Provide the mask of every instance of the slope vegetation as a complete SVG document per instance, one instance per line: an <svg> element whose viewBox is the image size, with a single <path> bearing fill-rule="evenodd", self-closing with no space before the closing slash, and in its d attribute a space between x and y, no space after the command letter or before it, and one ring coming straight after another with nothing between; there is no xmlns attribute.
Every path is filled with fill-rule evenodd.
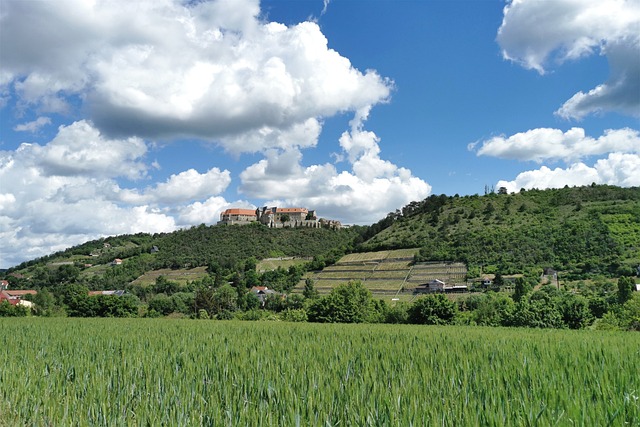
<svg viewBox="0 0 640 427"><path fill-rule="evenodd" d="M420 202L413 202L371 227L376 233L361 245L360 250L367 251L398 248L421 247L416 261L434 261L453 260L466 263L469 267L471 276L486 272L518 273L530 268L552 267L566 272L571 276L607 275L611 276L632 275L640 262L640 188L621 188L603 185L588 187L522 191L516 194L490 194L483 196L432 196Z"/></svg>

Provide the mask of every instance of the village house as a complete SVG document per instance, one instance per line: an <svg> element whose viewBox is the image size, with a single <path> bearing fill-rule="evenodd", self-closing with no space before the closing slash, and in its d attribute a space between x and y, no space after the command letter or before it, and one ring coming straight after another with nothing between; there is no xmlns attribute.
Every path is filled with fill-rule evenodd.
<svg viewBox="0 0 640 427"><path fill-rule="evenodd" d="M266 300L269 295L279 295L276 291L272 290L265 286L255 286L251 288L250 292L251 292L256 295L260 302L262 307L264 307Z"/></svg>
<svg viewBox="0 0 640 427"><path fill-rule="evenodd" d="M36 295L38 291L32 290L9 290L5 288L0 291L0 303L6 301L13 305L18 305L27 307L31 308L33 305L33 303L23 298L27 295Z"/></svg>

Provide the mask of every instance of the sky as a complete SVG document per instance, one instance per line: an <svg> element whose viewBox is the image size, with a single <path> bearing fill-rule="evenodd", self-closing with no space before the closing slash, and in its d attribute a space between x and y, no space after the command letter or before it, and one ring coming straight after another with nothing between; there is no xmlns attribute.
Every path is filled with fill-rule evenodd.
<svg viewBox="0 0 640 427"><path fill-rule="evenodd" d="M195 0L113 1L91 0L0 0L0 269L100 237L141 232L156 233L218 222L220 212L229 207L304 207L316 210L319 216L353 224L370 224L407 204L435 194L470 195L504 187L511 191L597 184L640 187L640 0Z"/></svg>

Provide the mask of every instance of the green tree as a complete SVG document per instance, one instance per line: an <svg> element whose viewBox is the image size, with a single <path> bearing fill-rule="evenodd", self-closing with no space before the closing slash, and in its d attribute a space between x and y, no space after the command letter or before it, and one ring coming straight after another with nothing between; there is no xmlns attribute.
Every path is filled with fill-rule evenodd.
<svg viewBox="0 0 640 427"><path fill-rule="evenodd" d="M452 323L456 315L457 307L455 303L442 294L436 294L434 295L428 295L415 301L408 311L408 319L409 323L419 324L442 325Z"/></svg>
<svg viewBox="0 0 640 427"><path fill-rule="evenodd" d="M208 314L210 316L214 315L216 307L215 308L214 290L209 287L201 287L196 290L195 295L195 309L198 313L201 310L205 310Z"/></svg>
<svg viewBox="0 0 640 427"><path fill-rule="evenodd" d="M519 302L530 290L530 288L523 277L518 277L515 281L515 287L513 297L514 302Z"/></svg>
<svg viewBox="0 0 640 427"><path fill-rule="evenodd" d="M303 296L308 299L314 299L318 297L318 291L315 289L314 282L311 278L307 278L306 280L305 278L305 284L303 292Z"/></svg>
<svg viewBox="0 0 640 427"><path fill-rule="evenodd" d="M592 323L594 318L591 312L587 298L569 293L565 293L559 303L559 309L561 313L563 322L571 329L579 329L587 327Z"/></svg>
<svg viewBox="0 0 640 427"><path fill-rule="evenodd" d="M503 293L495 293L491 292L482 295L475 303L475 308L472 313L471 317L474 322L479 325L490 326L498 326L505 325L512 316L515 309L515 302Z"/></svg>
<svg viewBox="0 0 640 427"><path fill-rule="evenodd" d="M213 296L214 311L218 314L224 311L229 312L233 312L237 310L238 297L237 292L231 285L227 284L217 289L214 293Z"/></svg>
<svg viewBox="0 0 640 427"><path fill-rule="evenodd" d="M619 303L622 304L626 303L631 297L632 295L634 284L634 279L631 277L626 277L624 276L619 278L618 283L618 290L617 294Z"/></svg>
<svg viewBox="0 0 640 427"><path fill-rule="evenodd" d="M623 313L625 325L628 330L640 331L640 293L636 293L626 302L623 308Z"/></svg>
<svg viewBox="0 0 640 427"><path fill-rule="evenodd" d="M330 323L359 323L368 322L372 315L372 301L370 291L364 287L360 281L353 281L346 284L339 285L330 292L330 294L312 301L307 311L309 320L313 322Z"/></svg>
<svg viewBox="0 0 640 427"><path fill-rule="evenodd" d="M41 289L37 294L33 296L32 301L35 305L35 314L42 316L47 316L51 315L55 307L55 299L53 295L46 289Z"/></svg>

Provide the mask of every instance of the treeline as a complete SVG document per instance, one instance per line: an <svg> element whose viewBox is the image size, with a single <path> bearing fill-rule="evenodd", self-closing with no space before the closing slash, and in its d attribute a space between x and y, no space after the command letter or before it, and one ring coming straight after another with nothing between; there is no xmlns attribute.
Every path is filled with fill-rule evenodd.
<svg viewBox="0 0 640 427"><path fill-rule="evenodd" d="M359 282L351 282L337 286L328 295L319 295L311 281L307 281L303 294L272 293L261 300L249 286L270 285L284 290L291 289L294 282L300 279L302 273L294 267L265 275L255 275L249 270L226 283L213 276L181 286L162 277L151 287L133 287L130 294L121 296L105 295L89 296L87 286L72 284L40 292L31 299L35 304L33 311L4 302L0 306L0 316L23 316L31 314L43 316L99 317L151 317L166 316L205 319L219 319L306 321L324 323L372 323L499 326L508 327L579 329L594 326L598 329L619 330L640 330L640 293L633 293L634 279L625 277L619 278L616 288L612 283L581 285L579 292L560 290L550 284L533 291L523 278L516 279L515 292L510 295L503 292L488 292L454 300L442 294L429 294L410 303L389 303L372 297L372 293Z"/></svg>

